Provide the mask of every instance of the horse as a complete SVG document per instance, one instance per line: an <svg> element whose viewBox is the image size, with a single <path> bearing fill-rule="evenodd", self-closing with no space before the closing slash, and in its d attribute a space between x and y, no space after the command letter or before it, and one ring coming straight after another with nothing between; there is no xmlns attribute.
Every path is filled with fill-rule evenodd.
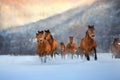
<svg viewBox="0 0 120 80"><path fill-rule="evenodd" d="M66 52L65 45L62 41L60 44L60 50L62 59L63 58L65 58Z"/></svg>
<svg viewBox="0 0 120 80"><path fill-rule="evenodd" d="M120 58L120 47L119 38L114 38L114 40L111 46L111 51L113 55L112 56L112 57L119 58Z"/></svg>
<svg viewBox="0 0 120 80"><path fill-rule="evenodd" d="M77 47L77 49L76 54L78 59L80 55L81 58L83 58L83 54L81 54L81 52L80 47Z"/></svg>
<svg viewBox="0 0 120 80"><path fill-rule="evenodd" d="M41 63L42 62L46 63L46 56L49 55L50 55L51 47L48 41L44 39L44 32L42 31L38 31L38 33L36 33L37 43L36 42L37 48L37 53L41 59Z"/></svg>
<svg viewBox="0 0 120 80"><path fill-rule="evenodd" d="M86 34L84 38L83 37L80 43L80 51L84 56L85 54L85 56L89 62L90 58L89 55L90 55L92 51L92 55L94 51L94 59L97 60L97 56L96 52L97 44L94 38L95 34L95 30L94 25L88 25L88 31L87 29Z"/></svg>
<svg viewBox="0 0 120 80"><path fill-rule="evenodd" d="M58 43L53 37L51 34L52 33L48 30L45 30L45 38L49 43L51 47L51 56L52 58L56 56L54 55L57 54L58 47Z"/></svg>
<svg viewBox="0 0 120 80"><path fill-rule="evenodd" d="M67 53L71 53L72 55L72 60L73 58L74 53L75 54L77 50L76 43L74 43L73 36L70 36L69 39L69 41L66 46L66 51Z"/></svg>

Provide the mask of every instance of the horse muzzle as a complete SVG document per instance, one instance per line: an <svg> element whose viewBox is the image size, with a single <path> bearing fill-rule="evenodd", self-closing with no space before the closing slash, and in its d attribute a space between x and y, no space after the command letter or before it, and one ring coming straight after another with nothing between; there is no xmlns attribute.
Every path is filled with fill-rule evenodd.
<svg viewBox="0 0 120 80"><path fill-rule="evenodd" d="M43 43L43 40L39 40L39 43Z"/></svg>
<svg viewBox="0 0 120 80"><path fill-rule="evenodd" d="M95 36L96 35L92 35L93 39Z"/></svg>

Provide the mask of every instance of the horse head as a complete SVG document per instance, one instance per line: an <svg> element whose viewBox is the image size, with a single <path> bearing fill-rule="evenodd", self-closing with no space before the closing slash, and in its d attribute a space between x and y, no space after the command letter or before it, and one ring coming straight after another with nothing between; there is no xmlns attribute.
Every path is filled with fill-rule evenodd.
<svg viewBox="0 0 120 80"><path fill-rule="evenodd" d="M49 30L45 30L45 39L48 40L53 40L53 36L52 36L50 31Z"/></svg>
<svg viewBox="0 0 120 80"><path fill-rule="evenodd" d="M113 44L118 45L119 45L119 38L114 38Z"/></svg>
<svg viewBox="0 0 120 80"><path fill-rule="evenodd" d="M37 42L42 43L43 43L44 39L44 32L42 31L38 31L36 34Z"/></svg>
<svg viewBox="0 0 120 80"><path fill-rule="evenodd" d="M50 39L50 36L51 34L49 30L45 30L44 33L45 31L45 39L48 40Z"/></svg>
<svg viewBox="0 0 120 80"><path fill-rule="evenodd" d="M86 33L88 35L90 36L88 37L94 38L95 36L95 30L94 25L88 25L88 29Z"/></svg>
<svg viewBox="0 0 120 80"><path fill-rule="evenodd" d="M69 41L72 45L73 41L73 36L69 36Z"/></svg>

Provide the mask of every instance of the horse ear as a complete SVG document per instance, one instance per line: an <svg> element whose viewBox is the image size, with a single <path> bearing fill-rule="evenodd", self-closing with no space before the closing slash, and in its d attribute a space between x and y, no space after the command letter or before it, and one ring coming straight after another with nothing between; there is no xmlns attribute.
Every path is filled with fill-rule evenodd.
<svg viewBox="0 0 120 80"><path fill-rule="evenodd" d="M40 33L42 32L38 30L38 33Z"/></svg>
<svg viewBox="0 0 120 80"><path fill-rule="evenodd" d="M47 32L50 33L50 30L48 28Z"/></svg>
<svg viewBox="0 0 120 80"><path fill-rule="evenodd" d="M44 30L44 32L49 33L51 31L47 30Z"/></svg>
<svg viewBox="0 0 120 80"><path fill-rule="evenodd" d="M44 30L44 32L47 32L47 30Z"/></svg>
<svg viewBox="0 0 120 80"><path fill-rule="evenodd" d="M65 43L61 42L60 42L61 45Z"/></svg>
<svg viewBox="0 0 120 80"><path fill-rule="evenodd" d="M116 41L120 39L118 38L117 36L115 39Z"/></svg>
<svg viewBox="0 0 120 80"><path fill-rule="evenodd" d="M94 25L88 25L88 28L90 28L94 29Z"/></svg>
<svg viewBox="0 0 120 80"><path fill-rule="evenodd" d="M42 35L44 32L45 31L41 31Z"/></svg>
<svg viewBox="0 0 120 80"><path fill-rule="evenodd" d="M69 36L70 39L73 39L73 36Z"/></svg>
<svg viewBox="0 0 120 80"><path fill-rule="evenodd" d="M91 26L94 28L94 25Z"/></svg>
<svg viewBox="0 0 120 80"><path fill-rule="evenodd" d="M91 25L88 25L88 28L91 28Z"/></svg>

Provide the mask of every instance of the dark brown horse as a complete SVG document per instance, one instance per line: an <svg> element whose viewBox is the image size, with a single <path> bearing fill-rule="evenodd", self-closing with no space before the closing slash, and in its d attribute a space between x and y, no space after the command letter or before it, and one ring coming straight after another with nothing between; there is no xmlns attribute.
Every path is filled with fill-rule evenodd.
<svg viewBox="0 0 120 80"><path fill-rule="evenodd" d="M75 42L74 44L73 36L70 36L69 39L69 41L67 45L66 44L66 49L67 53L71 53L72 54L72 58L73 60L73 55L76 53L77 49Z"/></svg>
<svg viewBox="0 0 120 80"><path fill-rule="evenodd" d="M80 50L84 55L85 53L85 55L88 61L89 60L90 60L89 54L90 56L91 52L94 52L95 56L95 58L93 59L97 60L97 56L96 51L97 44L94 38L95 34L94 24L93 26L91 26L89 24L88 29L84 38L81 40L80 45Z"/></svg>
<svg viewBox="0 0 120 80"><path fill-rule="evenodd" d="M60 50L62 59L63 58L65 58L66 52L65 45L62 41L60 44Z"/></svg>
<svg viewBox="0 0 120 80"><path fill-rule="evenodd" d="M53 37L51 34L52 33L48 30L45 30L45 38L49 43L51 47L51 57L54 58L52 57L56 55L54 54L57 54L58 47L58 43Z"/></svg>
<svg viewBox="0 0 120 80"><path fill-rule="evenodd" d="M36 33L37 43L37 53L41 59L41 62L46 62L46 55L50 55L51 47L48 41L44 39L44 32L42 31L38 31L38 33Z"/></svg>
<svg viewBox="0 0 120 80"><path fill-rule="evenodd" d="M111 56L117 58L119 57L120 59L120 45L119 38L115 38L111 46L111 51L113 55Z"/></svg>

